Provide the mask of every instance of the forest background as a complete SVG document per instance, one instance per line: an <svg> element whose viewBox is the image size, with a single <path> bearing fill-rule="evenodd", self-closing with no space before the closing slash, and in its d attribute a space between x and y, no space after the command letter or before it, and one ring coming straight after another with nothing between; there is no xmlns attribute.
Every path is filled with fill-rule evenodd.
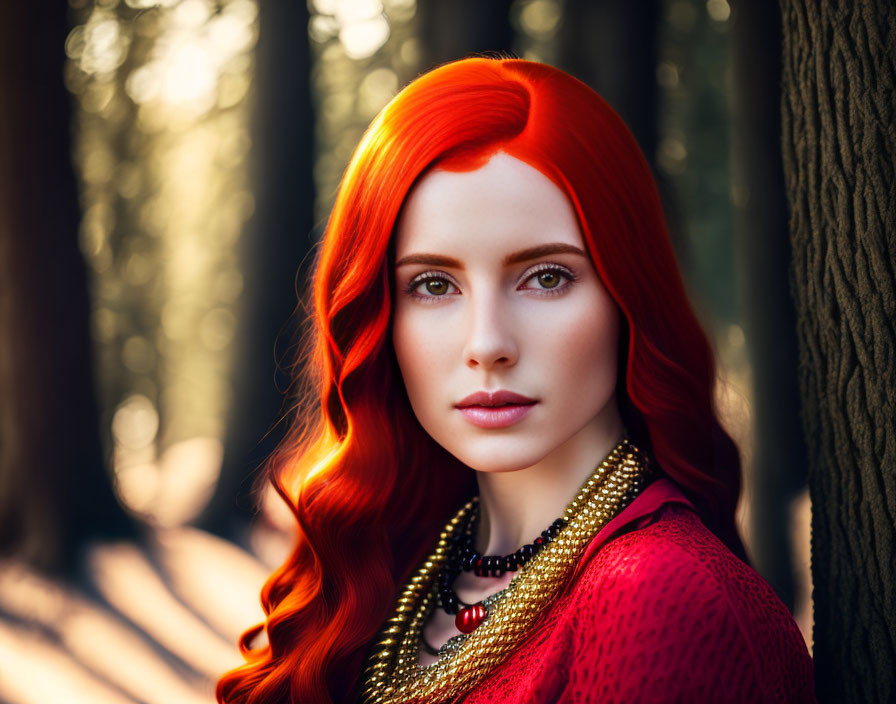
<svg viewBox="0 0 896 704"><path fill-rule="evenodd" d="M255 480L295 401L288 392L290 365L298 351L308 268L343 170L366 124L400 87L429 67L474 53L512 55L556 65L590 83L630 125L657 177L682 273L720 360L719 409L741 449L746 476L739 520L754 565L793 611L816 660L821 701L892 701L896 696L896 464L894 206L896 11L884 2L727 2L723 0L308 0L69 0L69 7L4 2L0 14L0 543L0 700L8 703L211 702L216 676L238 663L237 635L261 619L258 590L291 546L292 515Z"/></svg>

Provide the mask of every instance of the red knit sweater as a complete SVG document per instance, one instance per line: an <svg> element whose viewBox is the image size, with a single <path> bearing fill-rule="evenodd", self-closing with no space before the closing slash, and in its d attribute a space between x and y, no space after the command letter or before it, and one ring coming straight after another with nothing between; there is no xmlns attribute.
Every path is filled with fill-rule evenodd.
<svg viewBox="0 0 896 704"><path fill-rule="evenodd" d="M454 701L469 704L612 702L814 702L813 666L804 641L792 617L765 581L736 557L704 526L688 501L671 480L662 479L654 483L592 539L564 594L554 603L522 646L472 691Z"/></svg>

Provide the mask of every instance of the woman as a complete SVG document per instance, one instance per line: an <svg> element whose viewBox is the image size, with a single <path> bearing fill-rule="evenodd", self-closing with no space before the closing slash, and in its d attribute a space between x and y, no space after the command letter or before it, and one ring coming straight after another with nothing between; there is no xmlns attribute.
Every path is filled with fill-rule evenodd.
<svg viewBox="0 0 896 704"><path fill-rule="evenodd" d="M240 640L247 664L223 676L217 691L219 702L381 702L813 701L811 660L791 617L769 588L747 565L733 522L741 478L737 450L713 413L714 364L709 346L687 302L648 165L621 119L591 89L555 68L520 60L466 59L420 76L387 105L369 128L345 173L321 248L314 278L313 348L303 370L310 407L270 459L271 479L296 516L300 535L293 553L262 590L266 621ZM263 628L269 644L249 648Z"/></svg>

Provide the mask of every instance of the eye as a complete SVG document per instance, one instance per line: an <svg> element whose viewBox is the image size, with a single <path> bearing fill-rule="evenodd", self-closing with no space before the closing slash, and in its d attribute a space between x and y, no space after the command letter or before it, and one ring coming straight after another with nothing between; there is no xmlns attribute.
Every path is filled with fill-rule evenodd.
<svg viewBox="0 0 896 704"><path fill-rule="evenodd" d="M426 272L413 278L406 287L406 293L416 298L426 301L445 297L454 285L445 275L438 272Z"/></svg>
<svg viewBox="0 0 896 704"><path fill-rule="evenodd" d="M576 280L576 275L571 271L558 265L550 264L545 264L527 273L525 280L526 282L535 281L538 285L533 287L526 286L525 288L553 293L559 293L566 290L572 282ZM564 278L567 282L564 286Z"/></svg>

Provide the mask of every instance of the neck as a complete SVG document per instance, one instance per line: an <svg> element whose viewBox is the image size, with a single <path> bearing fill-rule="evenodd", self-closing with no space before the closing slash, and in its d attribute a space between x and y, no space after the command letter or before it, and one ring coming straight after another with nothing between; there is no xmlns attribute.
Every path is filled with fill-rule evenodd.
<svg viewBox="0 0 896 704"><path fill-rule="evenodd" d="M623 437L624 428L615 403L610 403L604 411L567 441L537 463L524 469L502 472L477 472L480 501L480 516L476 541L476 549L486 555L502 555L514 552L523 545L531 542L556 519L560 517L569 503L600 462L604 459Z"/></svg>

